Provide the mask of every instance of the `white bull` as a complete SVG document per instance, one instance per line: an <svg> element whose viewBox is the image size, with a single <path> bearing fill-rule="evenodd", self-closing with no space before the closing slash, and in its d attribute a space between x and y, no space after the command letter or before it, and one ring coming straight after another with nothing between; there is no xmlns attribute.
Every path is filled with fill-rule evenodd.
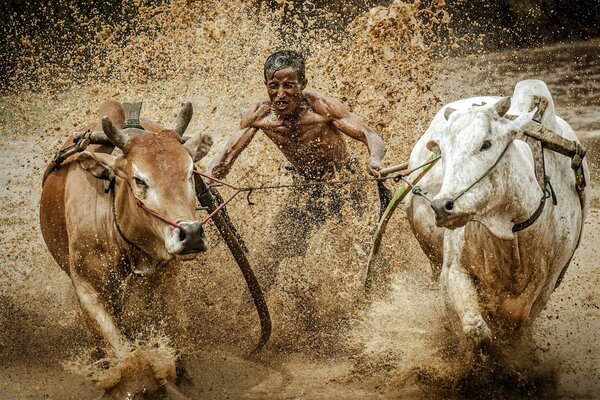
<svg viewBox="0 0 600 400"><path fill-rule="evenodd" d="M414 168L428 159L431 150L442 155L441 159L418 184L431 202L423 197L412 195L409 200L408 217L414 233L431 262L434 272L441 272L440 280L451 314L457 317L466 338L471 340L475 348L501 337L510 338L530 324L544 307L577 248L589 202L589 196L580 201L575 188L575 176L571 166L571 159L549 150L544 150L546 172L557 199L557 205L548 200L539 218L531 226L513 233L513 226L529 219L539 207L544 193L536 180L532 150L528 144L518 138L522 128L533 119L532 103L534 96L548 100L548 104L540 123L570 141L579 141L568 123L555 115L552 97L543 81L527 80L517 84L512 98L478 97L456 101L442 108L411 153L409 168ZM584 176L589 183L588 168L584 158ZM517 118L505 118L514 114Z"/></svg>

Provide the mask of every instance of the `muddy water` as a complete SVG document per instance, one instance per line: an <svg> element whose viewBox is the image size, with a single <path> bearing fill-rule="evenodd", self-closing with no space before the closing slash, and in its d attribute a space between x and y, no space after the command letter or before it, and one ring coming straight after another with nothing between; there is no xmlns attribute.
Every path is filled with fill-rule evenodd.
<svg viewBox="0 0 600 400"><path fill-rule="evenodd" d="M98 342L85 326L70 281L47 253L38 228L37 211L43 168L66 135L93 118L101 101L144 99L144 114L169 125L183 101L193 100L196 112L189 129L212 134L216 145L202 165L222 146L252 102L264 97L261 65L266 55L285 43L289 31L306 31L305 40L292 42L291 46L308 54L309 89L338 96L383 136L389 148L386 160L390 165L405 160L413 144L443 102L478 94L510 94L517 80L540 77L549 84L558 112L580 132L592 137L600 128L598 41L449 60L438 56L449 43L445 29L443 8L434 8L437 24L410 5L397 4L359 16L346 30L326 35L322 28L335 17L328 13L282 26L279 21L289 6L283 1L275 13L242 4L209 2L203 4L174 2L171 6L144 9L136 27L143 33L123 41L121 33L103 29L93 48L95 72L77 84L69 83L69 68L39 60L37 83L19 82L29 90L0 97L1 154L1 256L3 267L0 283L0 399L65 399L96 398L103 393L86 376ZM468 355L457 354L455 341L444 325L444 308L425 258L399 212L384 243L375 294L366 300L361 286L378 204L374 187L366 187L368 207L360 219L348 208L340 221L333 219L310 237L305 256L286 256L267 295L274 325L273 338L258 361L243 358L258 336L257 321L238 270L214 228L207 229L211 249L195 261L173 267L167 273L179 290L169 294L169 302L183 324L147 324L168 314L138 301L149 283L135 280L129 283L126 316L145 342L168 334L186 365L189 377L181 389L193 398L452 398L471 397L501 398L531 395L539 397L600 397L600 305L597 250L600 230L599 198L595 197L580 249L563 282L535 324L530 344L474 369ZM266 250L275 233L272 225L276 215L292 199L282 192L258 192L252 195L253 205L240 198L228 210L250 248L249 256L259 276L263 277L271 262ZM259 135L236 163L228 179L243 185L291 182L283 157L269 141ZM592 138L590 158L597 182L596 143ZM364 148L350 142L352 152L365 159Z"/></svg>

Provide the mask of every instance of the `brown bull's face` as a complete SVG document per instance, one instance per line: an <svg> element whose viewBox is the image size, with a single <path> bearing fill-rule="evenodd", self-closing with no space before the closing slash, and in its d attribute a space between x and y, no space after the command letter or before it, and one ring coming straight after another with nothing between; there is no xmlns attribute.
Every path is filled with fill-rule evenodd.
<svg viewBox="0 0 600 400"><path fill-rule="evenodd" d="M155 267L175 258L186 260L190 260L206 249L206 241L201 222L196 217L196 201L193 173L193 160L197 160L206 154L212 142L210 137L201 135L192 138L182 146L179 136L175 132L166 130L158 134L149 133L128 139L123 149L123 155L116 158L107 154L83 152L77 158L82 168L98 178L109 179L118 176L115 187L116 199L116 212L119 226L126 238L151 256L156 262L153 267L142 274L154 273Z"/></svg>
<svg viewBox="0 0 600 400"><path fill-rule="evenodd" d="M131 139L125 149L123 164L124 179L128 184L127 191L134 202L138 199L148 208L154 211L164 218L178 225L179 227L172 226L141 207L136 206L134 210L135 216L128 221L135 226L128 226L126 221L122 222L126 231L131 232L140 239L142 244L151 245L148 251L157 259L167 261L175 257L186 260L193 259L201 252L206 250L206 241L201 222L196 219L196 201L193 177L193 162L189 152L181 145L178 135L168 130L156 135L149 134Z"/></svg>

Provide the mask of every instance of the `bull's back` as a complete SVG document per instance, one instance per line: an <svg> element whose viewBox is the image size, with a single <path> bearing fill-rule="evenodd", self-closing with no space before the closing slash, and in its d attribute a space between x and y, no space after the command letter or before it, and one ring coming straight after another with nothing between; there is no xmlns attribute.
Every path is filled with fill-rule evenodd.
<svg viewBox="0 0 600 400"><path fill-rule="evenodd" d="M74 173L78 166L77 162L75 161L76 155L72 155L57 167L48 166L51 170L46 172L46 179L44 180L40 202L40 224L42 235L47 246L54 259L65 272L69 273L69 242L68 231L66 223L66 200L65 196L67 188L68 176ZM109 153L113 150L111 146L95 146L91 145L87 150L95 152ZM73 143L71 138L64 144L63 148ZM84 187L76 189L79 191L84 190Z"/></svg>

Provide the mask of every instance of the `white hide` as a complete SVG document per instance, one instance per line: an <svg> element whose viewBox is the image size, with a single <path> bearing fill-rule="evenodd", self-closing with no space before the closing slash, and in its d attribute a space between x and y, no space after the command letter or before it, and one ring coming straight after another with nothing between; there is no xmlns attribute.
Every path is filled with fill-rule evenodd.
<svg viewBox="0 0 600 400"><path fill-rule="evenodd" d="M549 198L539 219L530 227L513 234L511 227L529 218L539 206L542 191L536 180L531 149L524 141L514 139L520 125L531 116L532 96L541 96L549 102L541 123L571 141L578 139L567 123L554 114L554 103L543 81L527 80L516 85L508 114L520 116L517 121L510 121L495 114L493 105L501 98L488 96L460 100L447 105L438 112L427 131L419 140L411 153L409 169L421 164L430 156L429 148L438 143L443 157L419 183L429 199L453 198L484 174L494 163L504 148L509 145L505 155L491 173L455 202L452 212L462 217L450 229L436 226L435 212L424 198L413 195L409 197L408 217L415 235L431 261L434 272L440 272L440 282L447 297L449 307L460 322L464 335L478 346L496 336L506 336L530 324L543 308L556 285L561 272L568 264L577 246L589 200L588 195L582 210L575 188L575 177L568 157L545 149L546 173L550 178L559 203L555 207ZM490 140L492 145L488 150L480 151L483 140ZM457 109L446 119L443 114L448 106ZM587 164L584 159L585 181L590 182Z"/></svg>

